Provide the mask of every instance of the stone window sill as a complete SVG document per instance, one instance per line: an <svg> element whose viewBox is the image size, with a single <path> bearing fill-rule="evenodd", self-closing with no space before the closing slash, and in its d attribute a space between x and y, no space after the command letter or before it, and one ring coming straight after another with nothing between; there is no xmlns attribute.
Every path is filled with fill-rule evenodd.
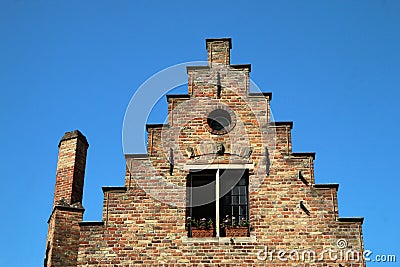
<svg viewBox="0 0 400 267"><path fill-rule="evenodd" d="M210 237L200 238L186 237L182 237L182 243L217 243L221 244L232 243L232 244L237 243L255 243L257 240L255 236L250 236L252 237Z"/></svg>

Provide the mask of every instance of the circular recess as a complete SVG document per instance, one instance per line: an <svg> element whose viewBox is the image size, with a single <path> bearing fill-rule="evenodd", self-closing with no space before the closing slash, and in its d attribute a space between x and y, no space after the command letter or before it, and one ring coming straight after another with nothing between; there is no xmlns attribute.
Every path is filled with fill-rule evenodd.
<svg viewBox="0 0 400 267"><path fill-rule="evenodd" d="M232 121L231 115L230 115L228 111L221 109L216 109L209 113L209 114L207 118L207 123L208 125L211 129L213 133L218 134L222 134L226 133L231 129Z"/></svg>

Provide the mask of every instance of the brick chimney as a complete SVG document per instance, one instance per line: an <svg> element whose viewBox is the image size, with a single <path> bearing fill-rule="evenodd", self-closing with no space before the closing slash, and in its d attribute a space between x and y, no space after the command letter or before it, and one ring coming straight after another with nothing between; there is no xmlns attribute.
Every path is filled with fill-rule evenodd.
<svg viewBox="0 0 400 267"><path fill-rule="evenodd" d="M77 266L77 262L79 245L80 229L79 222L82 222L84 210L81 203L82 201L86 158L88 146L87 140L83 134L77 130L65 133L58 145L59 150L56 177L56 181L53 206L53 210L48 221L49 226L46 245L46 252L44 262L44 267L56 267Z"/></svg>
<svg viewBox="0 0 400 267"><path fill-rule="evenodd" d="M212 63L224 64L225 65L230 65L230 50L232 47L231 38L214 38L210 39L206 39L206 48L208 52L208 61L209 65L212 65Z"/></svg>
<svg viewBox="0 0 400 267"><path fill-rule="evenodd" d="M60 204L64 206L66 205L70 205L82 202L84 180L88 143L86 138L78 129L70 132L66 132L59 143L59 150L57 168L56 177L56 181L53 206Z"/></svg>

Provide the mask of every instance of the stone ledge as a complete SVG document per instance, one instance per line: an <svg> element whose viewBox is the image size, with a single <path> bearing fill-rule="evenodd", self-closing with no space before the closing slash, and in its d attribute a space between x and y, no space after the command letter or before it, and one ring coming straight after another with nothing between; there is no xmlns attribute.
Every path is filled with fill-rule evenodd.
<svg viewBox="0 0 400 267"><path fill-rule="evenodd" d="M184 236L186 237L182 237L182 242L183 244L194 243L217 243L221 244L228 243L232 244L239 243L253 243L257 242L257 240L256 236L246 237L218 237L198 238L188 237Z"/></svg>
<svg viewBox="0 0 400 267"><path fill-rule="evenodd" d="M168 94L166 95L167 101L171 98L186 99L190 99L190 95L188 94Z"/></svg>
<svg viewBox="0 0 400 267"><path fill-rule="evenodd" d="M219 169L254 169L254 164L252 163L246 163L230 164L232 163L226 164L214 163L202 162L204 163L195 164L197 163L188 164L184 165L183 170L197 170L214 169L212 170Z"/></svg>
<svg viewBox="0 0 400 267"><path fill-rule="evenodd" d="M316 152L295 152L291 153L291 156L298 157L312 157L313 159L314 160L315 160L316 154Z"/></svg>
<svg viewBox="0 0 400 267"><path fill-rule="evenodd" d="M270 124L268 125L272 127L285 126L290 126L290 129L294 128L293 127L293 121L281 121L277 122L271 122L267 123Z"/></svg>
<svg viewBox="0 0 400 267"><path fill-rule="evenodd" d="M335 188L336 190L337 191L339 187L339 184L335 183L330 183L332 184L314 184L313 187L317 189L324 189Z"/></svg>
<svg viewBox="0 0 400 267"><path fill-rule="evenodd" d="M125 159L145 159L149 158L149 155L147 154L125 154L124 157L125 155Z"/></svg>
<svg viewBox="0 0 400 267"><path fill-rule="evenodd" d="M234 69L249 69L249 72L251 72L251 64L234 64L232 65L231 63L230 67Z"/></svg>
<svg viewBox="0 0 400 267"><path fill-rule="evenodd" d="M340 222L358 222L363 223L364 219L364 217L339 217L337 220Z"/></svg>
<svg viewBox="0 0 400 267"><path fill-rule="evenodd" d="M158 128L169 127L169 124L146 124L146 131L148 131L150 129Z"/></svg>
<svg viewBox="0 0 400 267"><path fill-rule="evenodd" d="M127 190L128 189L124 186L103 186L102 189L103 193L112 191L117 192L126 192Z"/></svg>
<svg viewBox="0 0 400 267"><path fill-rule="evenodd" d="M210 69L210 67L208 66L186 66L187 73L188 72L193 70L197 70Z"/></svg>
<svg viewBox="0 0 400 267"><path fill-rule="evenodd" d="M78 223L80 227L81 226L103 226L105 225L104 221L83 221Z"/></svg>
<svg viewBox="0 0 400 267"><path fill-rule="evenodd" d="M272 92L250 92L249 95L251 97L260 97L260 96L264 97L268 97L270 101L271 99L272 101Z"/></svg>

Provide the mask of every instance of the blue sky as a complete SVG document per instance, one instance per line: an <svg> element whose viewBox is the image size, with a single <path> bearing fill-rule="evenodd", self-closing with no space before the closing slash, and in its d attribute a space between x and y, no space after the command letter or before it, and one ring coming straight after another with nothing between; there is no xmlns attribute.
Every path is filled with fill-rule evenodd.
<svg viewBox="0 0 400 267"><path fill-rule="evenodd" d="M0 200L2 217L0 221L1 249L0 266L40 266L43 261L48 218L51 212L58 150L57 144L64 132L79 129L86 135L90 144L87 164L84 196L85 220L101 220L102 185L123 185L125 169L121 138L124 113L134 92L147 78L166 67L187 61L206 60L205 37L233 37L232 60L233 64L252 63L251 77L263 91L273 91L272 110L276 120L294 120L293 145L294 151L316 151L316 182L321 183L339 183L339 211L341 216L365 216L364 231L365 247L377 254L396 254L400 262L399 205L399 152L400 78L400 2L395 0L367 1L262 1L258 2L232 1L221 3L210 1L49 1L3 0L0 4L0 54L1 162L2 175ZM150 122L162 122L164 115L153 115ZM395 266L395 263L371 263L367 266Z"/></svg>

